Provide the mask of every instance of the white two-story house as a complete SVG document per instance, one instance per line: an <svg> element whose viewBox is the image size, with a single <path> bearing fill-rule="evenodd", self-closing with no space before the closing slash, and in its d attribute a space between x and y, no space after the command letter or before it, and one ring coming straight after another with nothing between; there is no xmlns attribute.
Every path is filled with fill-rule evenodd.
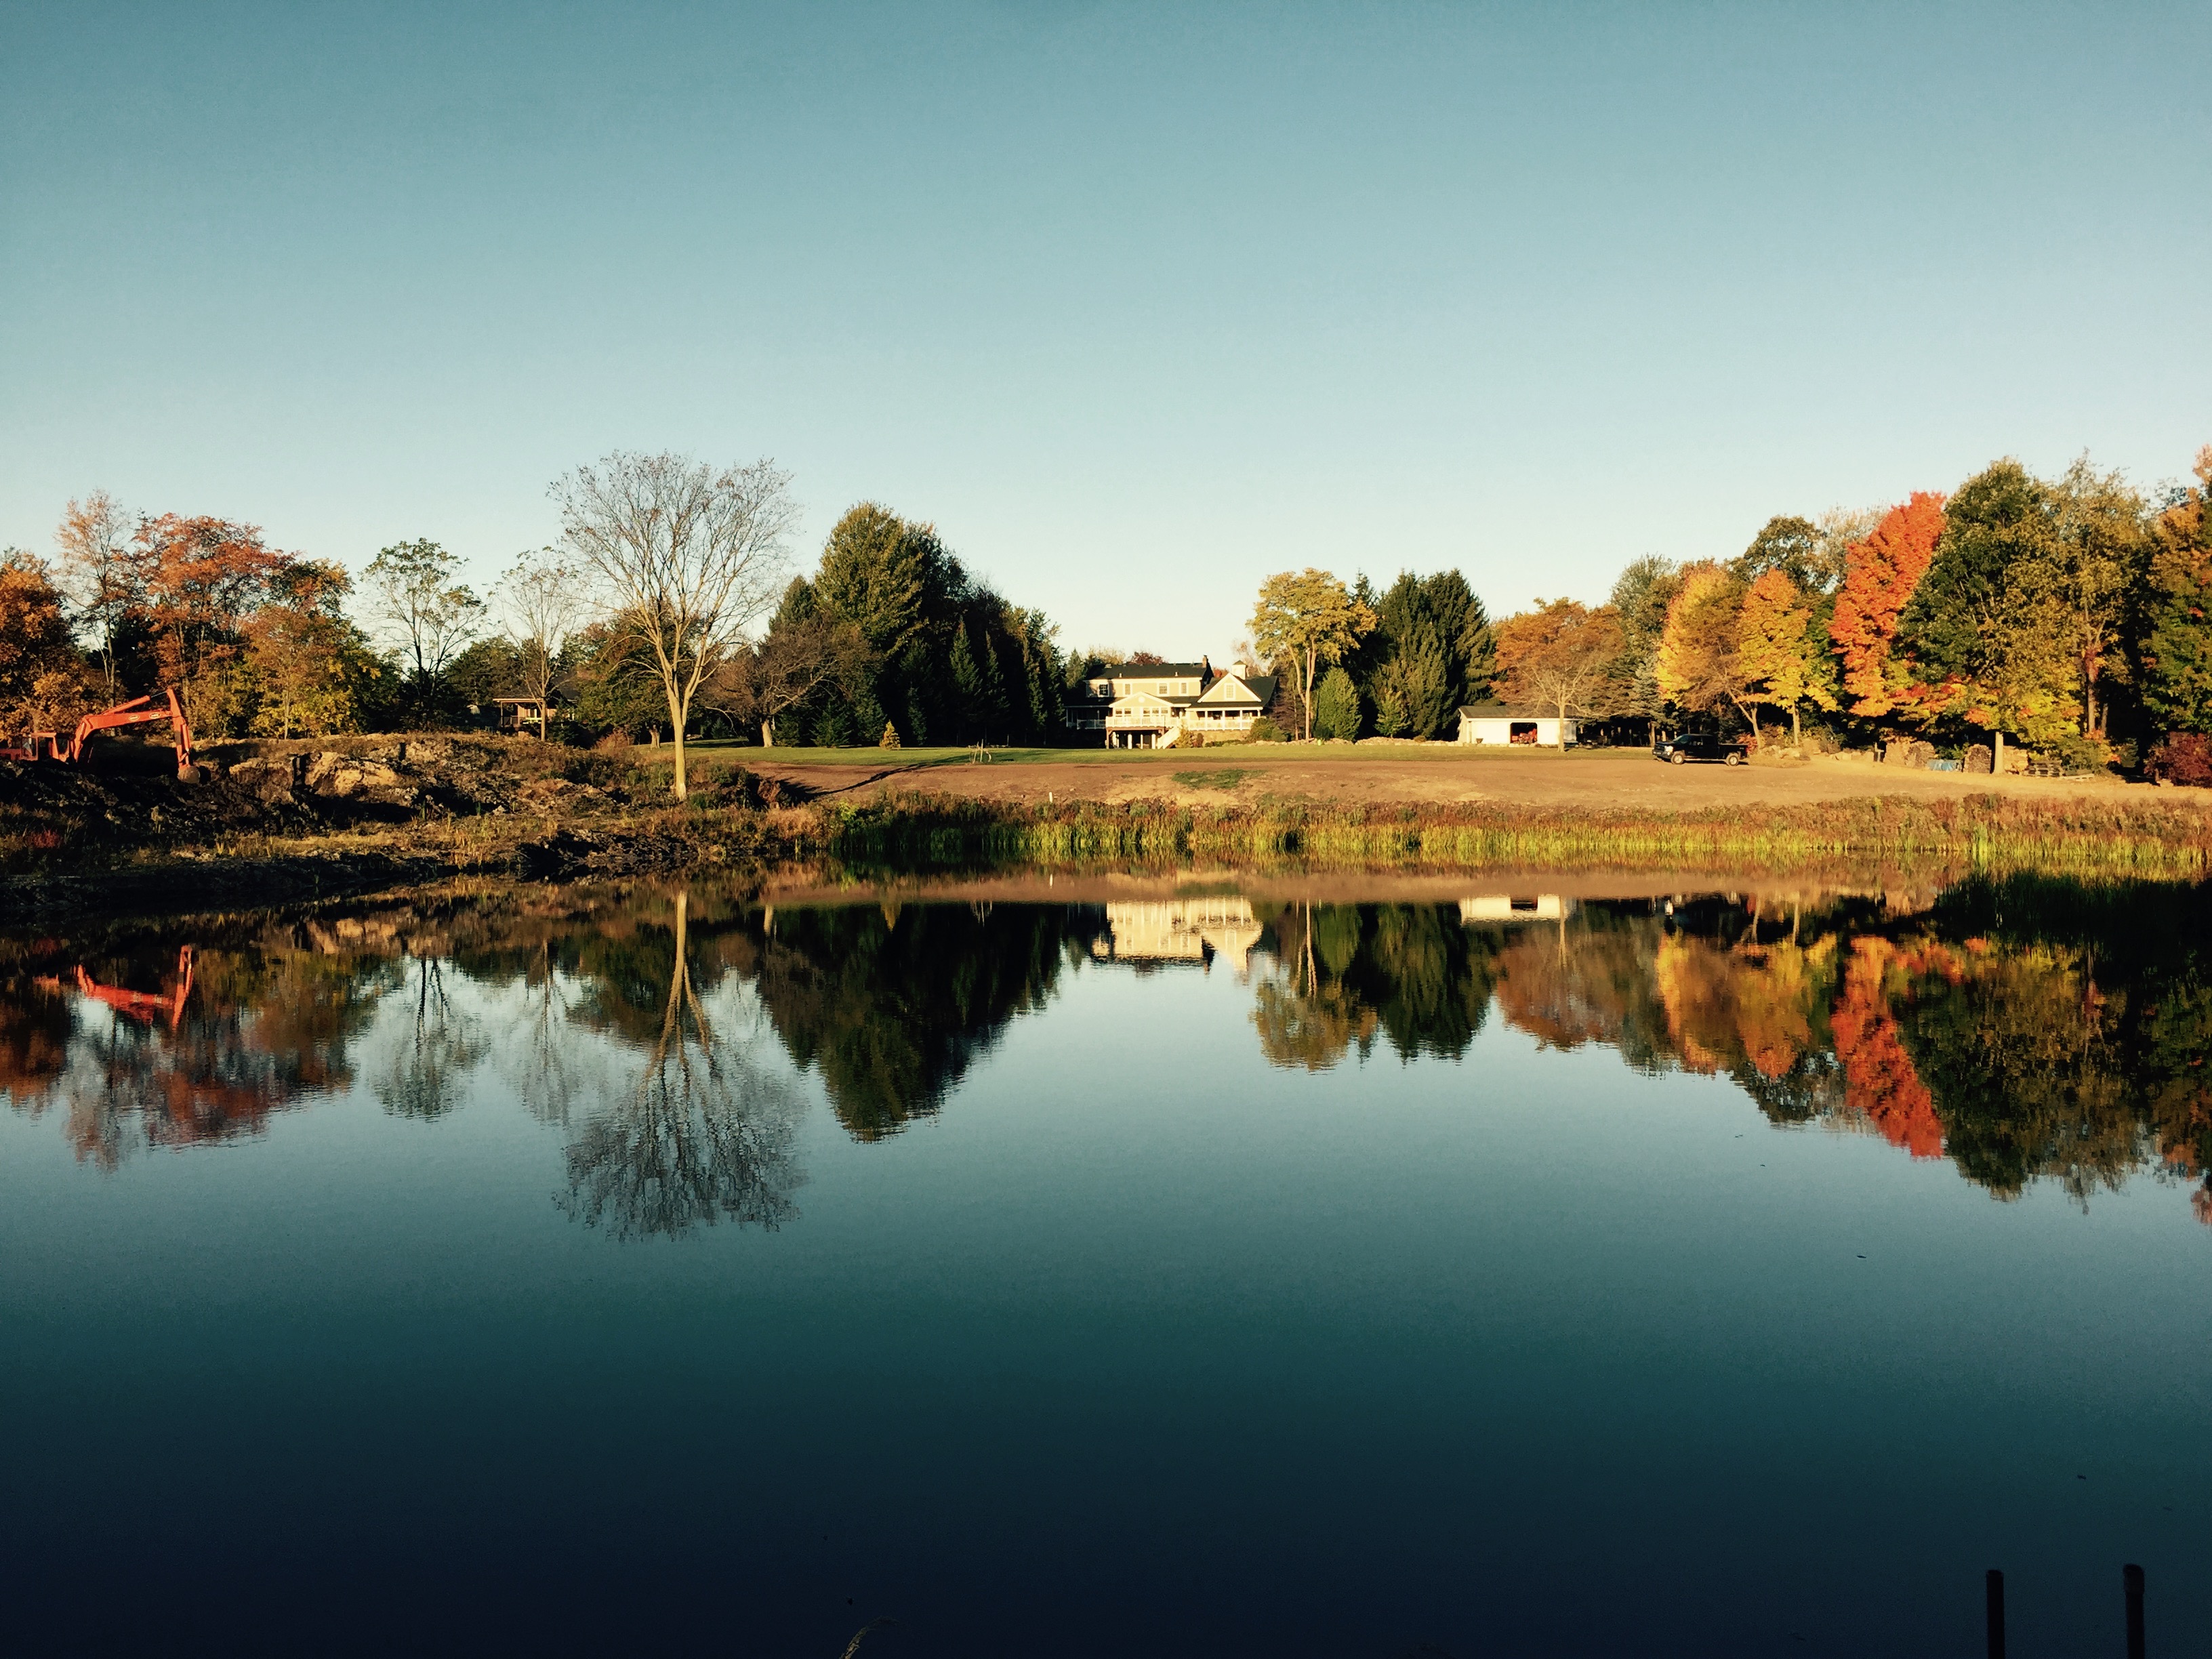
<svg viewBox="0 0 2212 1659"><path fill-rule="evenodd" d="M1107 747L1157 748L1191 740L1233 741L1249 736L1255 721L1274 701L1277 677L1256 674L1249 664L1239 663L1226 670L1215 670L1207 658L1196 662L1120 665L1105 670L1066 698L1066 724L1073 732L1101 733Z"/></svg>

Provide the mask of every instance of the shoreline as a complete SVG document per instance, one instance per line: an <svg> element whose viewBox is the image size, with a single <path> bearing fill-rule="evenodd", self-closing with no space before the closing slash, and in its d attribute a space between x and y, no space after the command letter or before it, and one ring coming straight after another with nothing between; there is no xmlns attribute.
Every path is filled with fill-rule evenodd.
<svg viewBox="0 0 2212 1659"><path fill-rule="evenodd" d="M1815 804L1679 812L1517 807L1486 803L1344 805L1303 800L1189 805L1166 799L1029 803L907 794L791 806L674 805L576 814L526 811L373 824L299 835L247 834L149 846L120 838L106 868L77 858L0 877L0 921L19 923L66 915L274 906L369 896L469 878L527 884L700 874L791 892L926 890L963 883L1016 887L1135 881L1172 890L1211 880L1335 884L1358 878L1464 886L1468 879L1689 883L1925 890L1970 874L2032 873L2092 881L2194 881L2212 873L2212 813L2165 799L2040 800L1971 793L1936 801L1868 796Z"/></svg>

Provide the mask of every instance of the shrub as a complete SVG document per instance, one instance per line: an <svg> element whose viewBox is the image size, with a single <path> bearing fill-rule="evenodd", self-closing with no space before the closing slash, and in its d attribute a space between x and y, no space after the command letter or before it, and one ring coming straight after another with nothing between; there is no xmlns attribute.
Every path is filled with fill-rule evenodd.
<svg viewBox="0 0 2212 1659"><path fill-rule="evenodd" d="M887 719L878 747L884 749L897 749L902 746L895 725Z"/></svg>
<svg viewBox="0 0 2212 1659"><path fill-rule="evenodd" d="M2151 778L2192 787L2212 787L2212 738L2197 732L2174 732L2164 737L2151 750L2146 761L2146 772Z"/></svg>
<svg viewBox="0 0 2212 1659"><path fill-rule="evenodd" d="M1287 741L1286 733L1271 717L1262 715L1255 719L1249 734L1249 740L1256 743L1279 743Z"/></svg>

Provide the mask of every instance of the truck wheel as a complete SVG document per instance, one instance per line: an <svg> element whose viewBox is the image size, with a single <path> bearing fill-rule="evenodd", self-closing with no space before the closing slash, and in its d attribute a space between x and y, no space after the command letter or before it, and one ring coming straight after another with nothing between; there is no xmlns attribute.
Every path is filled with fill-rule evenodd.
<svg viewBox="0 0 2212 1659"><path fill-rule="evenodd" d="M1668 757L1670 763L1676 765L1686 763L1686 755L1678 751L1671 755Z"/></svg>
<svg viewBox="0 0 2212 1659"><path fill-rule="evenodd" d="M1743 763L1744 757L1739 752L1732 752L1725 757L1725 763L1729 766L1737 766Z"/></svg>

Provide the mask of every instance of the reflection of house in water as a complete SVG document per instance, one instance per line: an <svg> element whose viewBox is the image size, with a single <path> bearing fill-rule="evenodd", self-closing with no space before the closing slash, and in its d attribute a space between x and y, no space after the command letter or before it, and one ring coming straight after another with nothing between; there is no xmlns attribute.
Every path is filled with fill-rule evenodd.
<svg viewBox="0 0 2212 1659"><path fill-rule="evenodd" d="M1209 969L1216 955L1226 955L1240 975L1247 969L1249 954L1262 933L1249 900L1233 896L1148 902L1109 902L1105 907L1108 932L1093 939L1091 947L1094 959L1142 965L1187 963Z"/></svg>
<svg viewBox="0 0 2212 1659"><path fill-rule="evenodd" d="M1561 920L1566 913L1566 902L1560 896L1549 894L1521 898L1506 895L1477 895L1459 901L1462 924L1498 921Z"/></svg>

